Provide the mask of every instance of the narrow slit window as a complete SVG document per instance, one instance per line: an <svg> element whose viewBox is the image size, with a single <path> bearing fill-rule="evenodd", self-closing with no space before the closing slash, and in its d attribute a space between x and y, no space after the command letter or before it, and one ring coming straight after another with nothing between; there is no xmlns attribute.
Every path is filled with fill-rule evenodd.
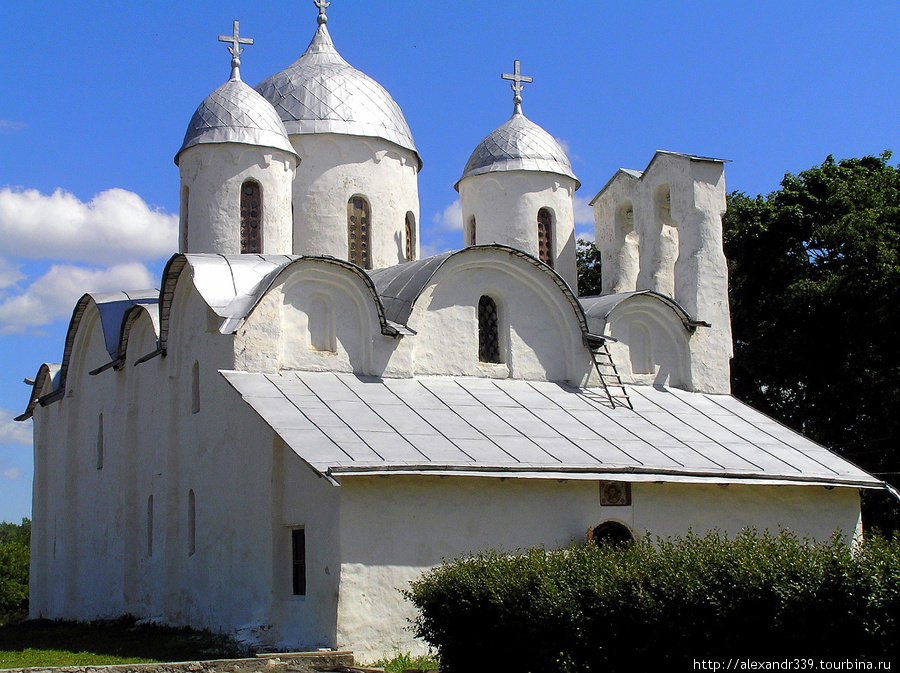
<svg viewBox="0 0 900 673"><path fill-rule="evenodd" d="M241 254L262 253L262 197L260 184L254 181L245 181L241 188L241 227L240 231L241 243Z"/></svg>
<svg viewBox="0 0 900 673"><path fill-rule="evenodd" d="M188 556L194 555L196 548L196 512L195 495L193 489L190 489L188 496Z"/></svg>
<svg viewBox="0 0 900 673"><path fill-rule="evenodd" d="M476 217L472 216L469 222L469 245L476 246Z"/></svg>
<svg viewBox="0 0 900 673"><path fill-rule="evenodd" d="M181 246L181 252L185 253L189 252L188 247L189 233L188 229L189 223L189 187L185 185L182 189L181 198L180 216L181 220L181 233L182 237Z"/></svg>
<svg viewBox="0 0 900 673"><path fill-rule="evenodd" d="M370 231L370 209L368 201L361 197L352 197L348 203L348 257L349 261L365 269L372 268L371 262Z"/></svg>
<svg viewBox="0 0 900 673"><path fill-rule="evenodd" d="M306 596L306 561L305 532L305 528L296 528L291 530L292 546L292 593L296 596Z"/></svg>
<svg viewBox="0 0 900 673"><path fill-rule="evenodd" d="M154 500L153 495L149 495L147 503L147 556L153 556L153 542L154 508Z"/></svg>
<svg viewBox="0 0 900 673"><path fill-rule="evenodd" d="M200 412L200 385L199 362L195 361L192 368L192 374L191 378L192 382L191 399L191 411L193 415Z"/></svg>
<svg viewBox="0 0 900 673"><path fill-rule="evenodd" d="M96 470L103 470L104 454L104 427L103 414L101 413L98 418L97 444L96 445Z"/></svg>
<svg viewBox="0 0 900 673"><path fill-rule="evenodd" d="M478 329L479 351L479 361L487 363L502 363L499 338L499 315L497 305L493 298L484 295L479 298L478 309Z"/></svg>
<svg viewBox="0 0 900 673"><path fill-rule="evenodd" d="M551 212L545 208L541 208L538 213L537 231L538 233L538 258L544 263L553 268L554 264L553 253L553 225Z"/></svg>

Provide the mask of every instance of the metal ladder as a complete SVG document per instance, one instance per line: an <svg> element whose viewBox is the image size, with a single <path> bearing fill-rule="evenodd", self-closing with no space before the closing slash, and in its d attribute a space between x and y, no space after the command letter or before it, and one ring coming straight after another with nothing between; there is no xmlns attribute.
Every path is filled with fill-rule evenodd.
<svg viewBox="0 0 900 673"><path fill-rule="evenodd" d="M587 344L590 351L604 391L612 408L623 407L633 410L633 406L607 346L607 340L613 340L609 337L601 337L591 334L587 340Z"/></svg>

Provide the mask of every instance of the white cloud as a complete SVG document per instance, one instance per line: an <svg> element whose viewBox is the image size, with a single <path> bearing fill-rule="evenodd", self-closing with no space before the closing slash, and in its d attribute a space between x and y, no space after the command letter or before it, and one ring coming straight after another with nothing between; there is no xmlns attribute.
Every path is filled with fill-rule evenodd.
<svg viewBox="0 0 900 673"><path fill-rule="evenodd" d="M0 290L4 290L25 278L25 276L20 270L19 265L0 257Z"/></svg>
<svg viewBox="0 0 900 673"><path fill-rule="evenodd" d="M589 230L582 230L580 231L576 230L576 239L587 240L585 241L595 242L595 232L591 229Z"/></svg>
<svg viewBox="0 0 900 673"><path fill-rule="evenodd" d="M0 444L18 444L27 446L31 446L33 438L32 429L32 421L17 422L13 420L15 414L8 410L0 408Z"/></svg>
<svg viewBox="0 0 900 673"><path fill-rule="evenodd" d="M25 473L21 469L13 467L3 472L1 476L5 479L10 480L16 480L24 477Z"/></svg>
<svg viewBox="0 0 900 673"><path fill-rule="evenodd" d="M463 223L461 203L458 199L446 207L443 213L436 213L433 217L433 221L443 229L451 231L459 230L463 230Z"/></svg>
<svg viewBox="0 0 900 673"><path fill-rule="evenodd" d="M22 122L2 119L0 119L0 131L16 131L25 128L26 124Z"/></svg>
<svg viewBox="0 0 900 673"><path fill-rule="evenodd" d="M580 160L580 156L572 153L571 146L567 140L558 137L553 139L557 140L556 141L562 148L569 160L573 163Z"/></svg>
<svg viewBox="0 0 900 673"><path fill-rule="evenodd" d="M149 270L143 264L135 262L102 269L93 269L64 265L54 265L42 276L29 285L22 294L9 297L0 302L0 334L21 333L34 328L48 325L58 320L68 319L77 300L86 292L100 292L127 289L145 289L154 287L155 281Z"/></svg>
<svg viewBox="0 0 900 673"><path fill-rule="evenodd" d="M135 193L116 188L99 193L86 204L72 194L59 189L49 196L32 189L20 190L7 187L0 190L0 250L8 256L79 261L91 263L109 264L124 260L150 260L168 256L176 250L178 217L151 208Z"/></svg>
<svg viewBox="0 0 900 673"><path fill-rule="evenodd" d="M576 195L574 198L574 218L576 226L579 225L588 225L593 226L594 224L593 208L589 204L590 199L586 197L581 197Z"/></svg>

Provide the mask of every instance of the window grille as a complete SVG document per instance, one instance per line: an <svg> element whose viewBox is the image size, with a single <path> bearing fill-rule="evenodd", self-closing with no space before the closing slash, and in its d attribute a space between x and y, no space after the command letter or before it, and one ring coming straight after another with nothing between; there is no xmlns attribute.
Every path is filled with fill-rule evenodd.
<svg viewBox="0 0 900 673"><path fill-rule="evenodd" d="M479 361L489 363L498 363L502 362L500 354L499 331L499 317L496 303L491 297L484 295L479 299L478 310Z"/></svg>
<svg viewBox="0 0 900 673"><path fill-rule="evenodd" d="M241 193L241 253L262 253L261 238L262 204L261 187L258 182L248 181L242 184Z"/></svg>
<svg viewBox="0 0 900 673"><path fill-rule="evenodd" d="M348 203L348 235L349 261L363 268L368 269L372 268L371 264L369 227L370 213L369 203L363 197L352 197Z"/></svg>
<svg viewBox="0 0 900 673"><path fill-rule="evenodd" d="M538 211L538 256L541 261L552 268L554 264L552 246L552 228L552 215L548 209L542 208Z"/></svg>
<svg viewBox="0 0 900 673"><path fill-rule="evenodd" d="M415 258L415 241L414 237L415 233L414 218L413 214L408 211L405 221L405 253L406 261L413 261Z"/></svg>

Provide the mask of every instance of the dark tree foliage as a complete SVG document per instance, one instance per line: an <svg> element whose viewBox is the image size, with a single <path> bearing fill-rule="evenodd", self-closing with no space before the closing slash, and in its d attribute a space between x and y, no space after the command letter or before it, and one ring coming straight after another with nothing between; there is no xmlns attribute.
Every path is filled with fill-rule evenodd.
<svg viewBox="0 0 900 673"><path fill-rule="evenodd" d="M731 193L724 223L725 249L730 268L730 298L735 347L731 378L735 395L889 481L900 485L900 232L900 170L889 165L890 151L881 155L835 161L830 155L823 164L795 175L786 174L778 191L753 199L740 192ZM879 505L867 507L870 523L896 528L898 522L884 519L896 506L883 499Z"/></svg>
<svg viewBox="0 0 900 673"><path fill-rule="evenodd" d="M24 618L27 614L28 606L31 521L25 518L20 525L0 521L0 625L12 620Z"/></svg>
<svg viewBox="0 0 900 673"><path fill-rule="evenodd" d="M601 277L601 261L600 254L593 242L583 239L577 239L576 246L576 257L578 281L578 296L589 296L600 295L602 286Z"/></svg>

